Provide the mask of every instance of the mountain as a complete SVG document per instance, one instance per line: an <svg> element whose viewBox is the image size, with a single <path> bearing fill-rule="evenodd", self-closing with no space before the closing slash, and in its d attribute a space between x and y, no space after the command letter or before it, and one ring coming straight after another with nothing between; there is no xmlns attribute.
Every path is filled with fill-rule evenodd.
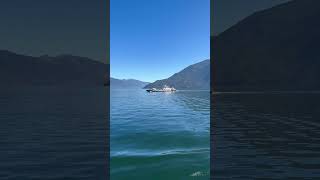
<svg viewBox="0 0 320 180"><path fill-rule="evenodd" d="M153 83L148 84L145 88L161 88L165 85L172 86L179 90L192 90L190 89L197 90L209 90L210 88L210 60L204 60L204 61L191 65L179 72L166 79L160 80L158 80Z"/></svg>
<svg viewBox="0 0 320 180"><path fill-rule="evenodd" d="M279 5L269 9L257 12L246 18L216 37L211 39L211 55L214 60L212 67L213 71L212 76L214 90L219 91L235 91L239 90L243 91L262 90L320 90L320 55L319 51L320 33L320 0L293 0L289 2Z"/></svg>
<svg viewBox="0 0 320 180"><path fill-rule="evenodd" d="M133 79L122 79L110 78L110 88L115 89L142 89L144 87L148 84L150 83L146 82L145 82Z"/></svg>
<svg viewBox="0 0 320 180"><path fill-rule="evenodd" d="M62 55L54 57L48 56L44 56L36 57L17 54L6 50L0 50L0 78L1 86L23 86L46 85L60 85L83 86L103 86L104 83L108 84L109 65L83 57L68 55Z"/></svg>

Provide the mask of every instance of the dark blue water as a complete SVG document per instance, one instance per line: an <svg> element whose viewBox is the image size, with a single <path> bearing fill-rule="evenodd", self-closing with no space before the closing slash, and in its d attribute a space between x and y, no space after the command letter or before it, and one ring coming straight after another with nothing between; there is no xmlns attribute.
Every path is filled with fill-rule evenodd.
<svg viewBox="0 0 320 180"><path fill-rule="evenodd" d="M136 180L146 179L155 180L159 179L164 180L171 179L175 180L198 179L209 179L210 159L210 115L210 95L208 91L179 91L171 93L148 93L144 90L111 90L111 172L111 179L125 179Z"/></svg>
<svg viewBox="0 0 320 180"><path fill-rule="evenodd" d="M26 180L30 179L34 180L74 179L107 179L107 138L108 116L109 108L107 107L108 97L108 92L106 88L80 88L37 87L33 88L28 88L2 89L0 97L0 179L8 180L21 179Z"/></svg>
<svg viewBox="0 0 320 180"><path fill-rule="evenodd" d="M219 93L212 96L212 129L213 141L212 167L211 172L215 180L216 179L320 179L320 92L284 92L280 93Z"/></svg>

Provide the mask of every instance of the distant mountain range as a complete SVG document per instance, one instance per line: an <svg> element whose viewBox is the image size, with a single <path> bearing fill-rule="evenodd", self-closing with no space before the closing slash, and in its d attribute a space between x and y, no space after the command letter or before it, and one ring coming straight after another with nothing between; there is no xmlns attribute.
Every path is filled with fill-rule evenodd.
<svg viewBox="0 0 320 180"><path fill-rule="evenodd" d="M167 79L157 81L151 84L147 82L131 79L121 79L109 78L109 65L87 58L70 55L50 56L46 55L38 57L22 55L4 50L0 50L0 86L55 86L59 85L68 86L101 86L111 84L111 88L121 89L152 88L152 87L161 88L165 85L173 86L177 89L209 89L210 85L210 61L208 60L192 65L177 73Z"/></svg>
<svg viewBox="0 0 320 180"><path fill-rule="evenodd" d="M216 37L212 37L211 54L211 59L214 59L212 69L213 88L217 91L233 91L242 90L246 91L259 90L320 90L320 55L319 51L320 33L320 0L293 0L288 2L263 11L257 12L238 23Z"/></svg>
<svg viewBox="0 0 320 180"><path fill-rule="evenodd" d="M179 72L166 79L160 80L158 80L145 86L145 88L161 88L165 85L172 86L177 89L180 90L209 90L210 88L210 60L204 60L204 61L191 65Z"/></svg>
<svg viewBox="0 0 320 180"><path fill-rule="evenodd" d="M122 79L110 78L110 88L115 89L142 89L144 87L148 84L150 83L146 82L145 82L133 79Z"/></svg>
<svg viewBox="0 0 320 180"><path fill-rule="evenodd" d="M16 86L51 85L60 85L83 86L103 86L103 84L109 84L108 75L109 77L109 65L88 58L69 55L62 55L53 57L49 56L44 56L36 57L17 54L6 50L0 50L0 86Z"/></svg>

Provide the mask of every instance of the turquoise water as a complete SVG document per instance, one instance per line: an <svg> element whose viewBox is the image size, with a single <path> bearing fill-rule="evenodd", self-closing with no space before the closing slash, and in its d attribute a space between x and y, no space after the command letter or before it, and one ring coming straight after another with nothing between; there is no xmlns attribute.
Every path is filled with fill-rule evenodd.
<svg viewBox="0 0 320 180"><path fill-rule="evenodd" d="M238 179L242 180L255 179L289 179L320 179L320 120L320 92L254 92L242 93L220 93L213 96L212 107L212 114L214 124L212 133L213 137L213 149L214 155L212 159L213 168L212 173L215 179Z"/></svg>
<svg viewBox="0 0 320 180"><path fill-rule="evenodd" d="M110 126L111 160L111 168L110 166L111 179L150 179L154 180L161 179L171 179L175 180L186 179L209 179L210 159L210 95L208 91L179 91L171 93L148 93L143 90L111 90L110 94L111 116Z"/></svg>
<svg viewBox="0 0 320 180"><path fill-rule="evenodd" d="M59 180L63 179L70 180L106 180L108 175L106 169L108 168L107 153L108 115L109 113L107 103L109 100L108 93L108 89L103 87L78 88L62 87L31 87L27 88L1 88L0 95L0 180Z"/></svg>

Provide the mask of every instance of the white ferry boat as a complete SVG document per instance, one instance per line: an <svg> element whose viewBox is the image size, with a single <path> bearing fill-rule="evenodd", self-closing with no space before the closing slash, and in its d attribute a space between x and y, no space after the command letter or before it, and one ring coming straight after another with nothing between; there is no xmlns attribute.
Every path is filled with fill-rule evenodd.
<svg viewBox="0 0 320 180"><path fill-rule="evenodd" d="M173 87L170 87L166 85L161 89L157 89L155 88L145 90L148 92L172 92L177 90Z"/></svg>

